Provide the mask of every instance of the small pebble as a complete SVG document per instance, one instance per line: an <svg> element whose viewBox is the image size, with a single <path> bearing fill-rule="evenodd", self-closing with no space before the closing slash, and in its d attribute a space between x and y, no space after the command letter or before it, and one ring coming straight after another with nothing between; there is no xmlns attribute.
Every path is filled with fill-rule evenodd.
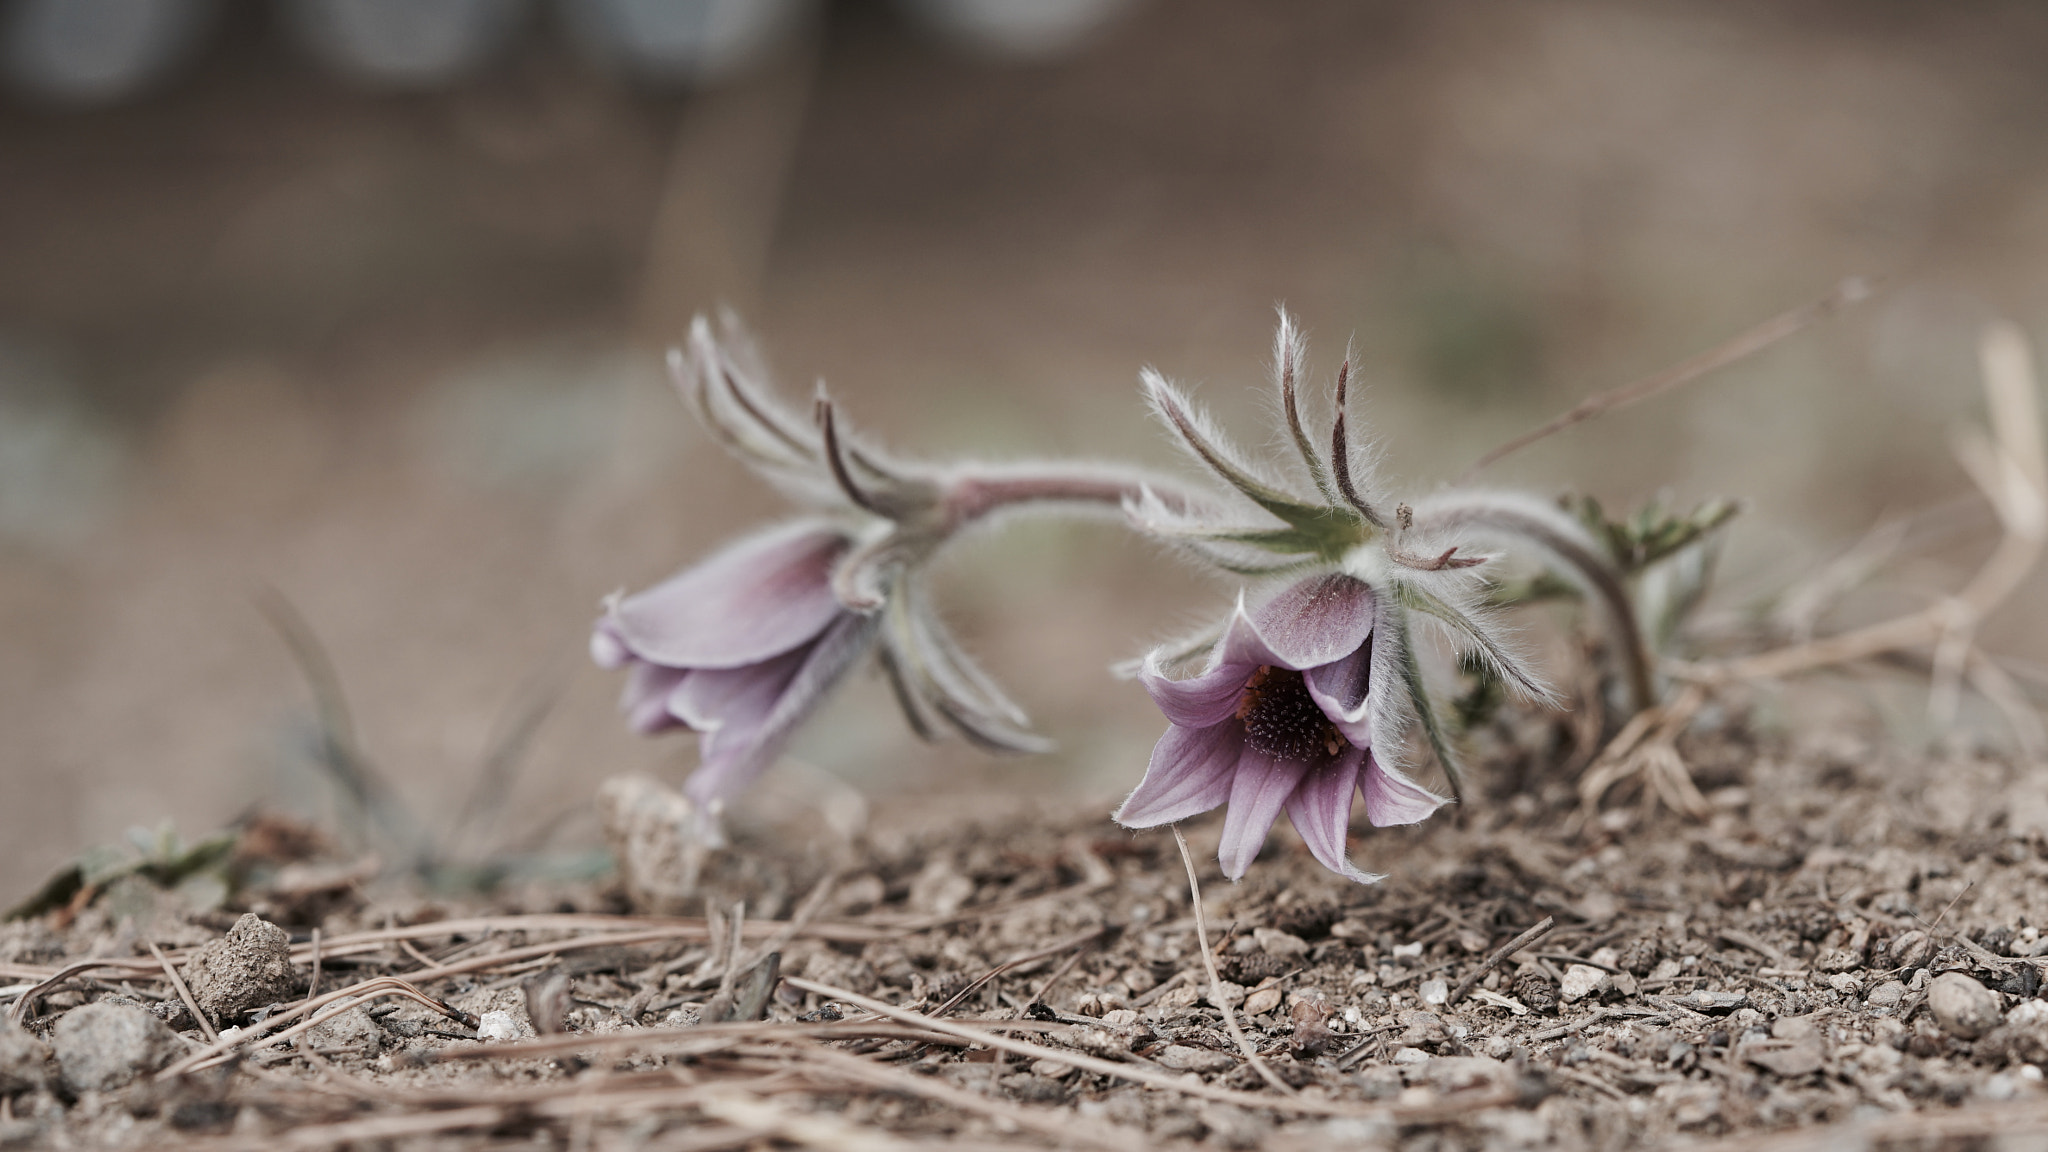
<svg viewBox="0 0 2048 1152"><path fill-rule="evenodd" d="M0 1017L0 1096L43 1088L49 1078L49 1065L52 1055L50 1048L17 1024Z"/></svg>
<svg viewBox="0 0 2048 1152"><path fill-rule="evenodd" d="M1226 1053L1187 1045L1173 1044L1155 1054L1152 1058L1162 1066L1175 1071L1202 1072L1218 1072L1235 1067L1238 1062L1236 1058Z"/></svg>
<svg viewBox="0 0 2048 1152"><path fill-rule="evenodd" d="M1270 955L1288 959L1305 957L1309 949L1307 943L1299 937L1289 933L1268 928L1256 928L1253 935L1259 948Z"/></svg>
<svg viewBox="0 0 2048 1152"><path fill-rule="evenodd" d="M2002 1014L1999 995L1963 972L1946 972L1933 980L1927 991L1927 1007L1943 1030L1951 1035L1966 1039L1978 1038L1999 1024Z"/></svg>
<svg viewBox="0 0 2048 1152"><path fill-rule="evenodd" d="M1566 969L1559 990L1559 997L1566 1003L1572 1003L1591 995L1612 984L1609 974L1600 969L1575 963Z"/></svg>
<svg viewBox="0 0 2048 1152"><path fill-rule="evenodd" d="M110 1090L123 1087L140 1077L166 1066L184 1050L180 1038L146 1010L131 1005L95 1003L76 1008L60 1016L53 1033L53 1049L65 1083L73 1092Z"/></svg>
<svg viewBox="0 0 2048 1152"><path fill-rule="evenodd" d="M1431 1006L1440 1006L1448 1000L1449 987L1446 981L1440 978L1433 978L1422 982L1418 990L1419 997L1424 1004Z"/></svg>
<svg viewBox="0 0 2048 1152"><path fill-rule="evenodd" d="M1208 989L1204 998L1209 1003L1217 1007L1235 1007L1245 1001L1248 992L1243 985L1227 981L1220 981Z"/></svg>
<svg viewBox="0 0 2048 1152"><path fill-rule="evenodd" d="M1272 1011L1278 1007L1283 997L1282 991L1277 986L1260 989L1249 994L1244 1002L1243 1009L1248 1015L1261 1015Z"/></svg>
<svg viewBox="0 0 2048 1152"><path fill-rule="evenodd" d="M488 1043L514 1040L520 1037L520 1030L511 1013L505 1010L493 1010L483 1013L477 1031L477 1040Z"/></svg>
<svg viewBox="0 0 2048 1152"><path fill-rule="evenodd" d="M1028 1068L1033 1075L1055 1080L1062 1079L1074 1071L1073 1066L1051 1059L1041 1059L1034 1061Z"/></svg>

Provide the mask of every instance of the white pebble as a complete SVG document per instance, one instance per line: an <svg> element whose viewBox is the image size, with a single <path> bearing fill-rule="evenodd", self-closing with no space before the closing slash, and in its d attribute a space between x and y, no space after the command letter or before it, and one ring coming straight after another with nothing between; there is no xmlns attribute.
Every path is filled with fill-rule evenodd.
<svg viewBox="0 0 2048 1152"><path fill-rule="evenodd" d="M510 1012L505 1010L493 1010L483 1013L477 1031L478 1041L489 1042L511 1041L518 1038L520 1034L518 1026Z"/></svg>
<svg viewBox="0 0 2048 1152"><path fill-rule="evenodd" d="M1440 978L1433 978L1422 982L1419 989L1419 997L1424 1004L1431 1006L1440 1006L1448 1000L1449 987L1446 981Z"/></svg>

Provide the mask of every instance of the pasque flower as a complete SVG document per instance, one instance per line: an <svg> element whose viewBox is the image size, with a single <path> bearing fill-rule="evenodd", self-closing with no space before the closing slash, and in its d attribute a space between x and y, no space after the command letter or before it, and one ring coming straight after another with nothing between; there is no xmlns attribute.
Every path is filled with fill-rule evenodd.
<svg viewBox="0 0 2048 1152"><path fill-rule="evenodd" d="M728 316L719 330L702 317L669 362L677 385L700 419L726 448L813 513L741 539L646 591L609 597L590 638L593 658L603 667L628 670L620 705L631 727L646 734L685 728L701 734L701 764L685 786L715 840L719 808L775 760L796 730L867 651L875 651L911 727L928 739L950 730L989 750L1023 752L1045 748L1018 707L959 649L931 608L921 569L957 533L1016 508L1038 505L1115 510L1140 487L1133 475L1088 465L929 465L901 461L851 436L821 389L807 420L777 400L752 345Z"/></svg>
<svg viewBox="0 0 2048 1152"><path fill-rule="evenodd" d="M1228 804L1218 855L1226 877L1240 878L1257 855L1275 818L1284 810L1314 856L1333 871L1364 883L1380 878L1355 869L1345 857L1353 794L1362 792L1368 818L1375 827L1420 822L1446 801L1373 756L1375 722L1388 708L1385 668L1376 697L1374 663L1394 664L1388 645L1374 648L1382 602L1367 584L1343 572L1327 572L1291 582L1253 611L1240 603L1200 674L1179 681L1166 676L1155 653L1140 672L1143 683L1170 722L1141 783L1114 815L1125 826L1152 828Z"/></svg>
<svg viewBox="0 0 2048 1152"><path fill-rule="evenodd" d="M1302 413L1296 384L1305 347L1283 312L1275 351L1275 376L1283 415L1301 464L1292 480L1269 475L1238 454L1172 384L1148 369L1142 379L1155 410L1189 452L1251 507L1223 518L1186 500L1178 510L1144 492L1127 509L1139 528L1180 545L1206 563L1261 581L1261 596L1249 610L1244 595L1224 627L1177 651L1163 648L1146 657L1138 675L1169 722L1142 779L1114 817L1132 828L1165 824L1228 804L1218 855L1226 876L1242 877L1283 810L1319 862L1346 877L1368 883L1379 878L1350 865L1345 846L1354 794L1362 794L1373 826L1420 822L1446 801L1404 775L1400 761L1409 724L1419 721L1455 792L1457 763L1430 703L1410 635L1411 614L1435 622L1509 686L1540 700L1550 697L1478 604L1477 568L1490 558L1465 552L1466 540L1445 540L1403 503L1389 511L1372 495L1366 469L1354 458L1347 432L1348 362L1338 370L1330 429L1320 444ZM1442 503L1437 522L1460 530L1517 529L1534 516L1553 550L1576 546L1583 533L1564 516L1532 511L1518 503L1476 499ZM1174 680L1168 668L1207 653L1199 674Z"/></svg>
<svg viewBox="0 0 2048 1152"><path fill-rule="evenodd" d="M610 598L591 636L592 657L601 667L629 669L621 706L631 727L646 734L681 726L702 732L700 767L685 786L687 796L711 813L778 756L792 733L868 647L877 621L841 607L831 590L832 567L853 547L853 537L829 520L799 520L739 541L644 592Z"/></svg>

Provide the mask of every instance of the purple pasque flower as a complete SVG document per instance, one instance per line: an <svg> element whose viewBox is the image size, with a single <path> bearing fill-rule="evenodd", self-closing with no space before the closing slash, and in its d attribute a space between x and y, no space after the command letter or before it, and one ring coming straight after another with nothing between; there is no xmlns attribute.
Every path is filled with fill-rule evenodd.
<svg viewBox="0 0 2048 1152"><path fill-rule="evenodd" d="M927 739L952 729L986 750L1024 752L1044 749L1021 710L961 651L930 606L921 567L959 529L1012 505L1082 501L1115 508L1134 483L1073 468L1047 477L1000 470L945 469L897 459L850 434L821 390L807 413L783 404L768 385L760 357L730 316L717 327L700 316L670 362L677 387L709 431L733 454L814 514L739 540L649 590L609 598L590 640L597 664L629 671L620 704L631 727L646 734L685 728L701 734L701 765L684 786L716 839L718 809L776 759L795 730L872 647L912 727Z"/></svg>
<svg viewBox="0 0 2048 1152"><path fill-rule="evenodd" d="M866 650L876 631L876 618L844 609L833 594L831 580L835 566L855 546L853 536L830 520L804 518L738 541L645 591L611 597L590 638L593 659L602 667L629 670L620 705L631 727L646 734L684 726L701 734L701 764L685 785L685 793L710 817L777 757L797 727Z"/></svg>
<svg viewBox="0 0 2048 1152"><path fill-rule="evenodd" d="M1417 823L1446 802L1374 753L1374 730L1385 725L1390 742L1398 740L1400 641L1395 630L1381 627L1391 607L1366 582L1340 571L1299 578L1250 611L1242 598L1201 673L1178 681L1165 674L1158 651L1147 657L1139 677L1171 724L1157 744L1144 777L1113 817L1130 828L1154 828L1228 804L1219 850L1224 875L1242 877L1283 809L1317 861L1349 879L1370 883L1381 878L1352 867L1345 853L1354 793L1363 794L1368 820L1375 826Z"/></svg>

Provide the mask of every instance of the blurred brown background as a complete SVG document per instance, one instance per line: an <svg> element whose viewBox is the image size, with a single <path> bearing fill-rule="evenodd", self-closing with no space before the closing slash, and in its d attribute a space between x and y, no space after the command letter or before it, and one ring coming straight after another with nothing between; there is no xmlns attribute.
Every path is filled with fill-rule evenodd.
<svg viewBox="0 0 2048 1152"><path fill-rule="evenodd" d="M591 843L586 796L615 771L687 771L694 742L630 737L611 712L617 678L586 665L584 633L604 592L647 584L779 506L691 425L660 374L660 350L697 310L723 299L745 312L791 390L826 376L859 424L905 453L1111 454L1170 464L1134 393L1141 363L1191 382L1253 444L1270 439L1259 393L1276 302L1301 315L1325 373L1352 339L1394 489L1426 491L1496 442L1578 399L1675 361L1860 272L1887 279L1881 298L1684 392L1552 440L1500 466L1492 479L1608 498L1737 496L1726 603L1766 593L1857 538L1875 519L1964 494L1945 433L1978 412L1974 336L1997 313L2048 332L2048 10L2032 4L1450 0L1429 3L1134 1L1063 41L991 49L912 6L842 0L812 8L757 57L681 84L609 66L537 3L466 67L398 82L324 65L283 6L221 5L155 82L87 99L23 80L0 104L0 898L20 892L80 847L165 819L203 833L259 801L318 811L306 684L255 604L265 588L288 598L332 656L368 754L428 822L460 806L498 734L553 699L485 844ZM1222 601L1222 588L1112 528L1032 525L964 550L950 569L948 609L979 655L1064 745L1051 759L1000 763L914 744L873 682L859 683L805 734L796 755L874 798L930 786L1113 796L1134 783L1159 724L1143 694L1103 669ZM1969 567L1990 539L1988 522L1900 570L1930 589ZM1998 650L2030 656L2048 649L2036 587L1997 621Z"/></svg>

